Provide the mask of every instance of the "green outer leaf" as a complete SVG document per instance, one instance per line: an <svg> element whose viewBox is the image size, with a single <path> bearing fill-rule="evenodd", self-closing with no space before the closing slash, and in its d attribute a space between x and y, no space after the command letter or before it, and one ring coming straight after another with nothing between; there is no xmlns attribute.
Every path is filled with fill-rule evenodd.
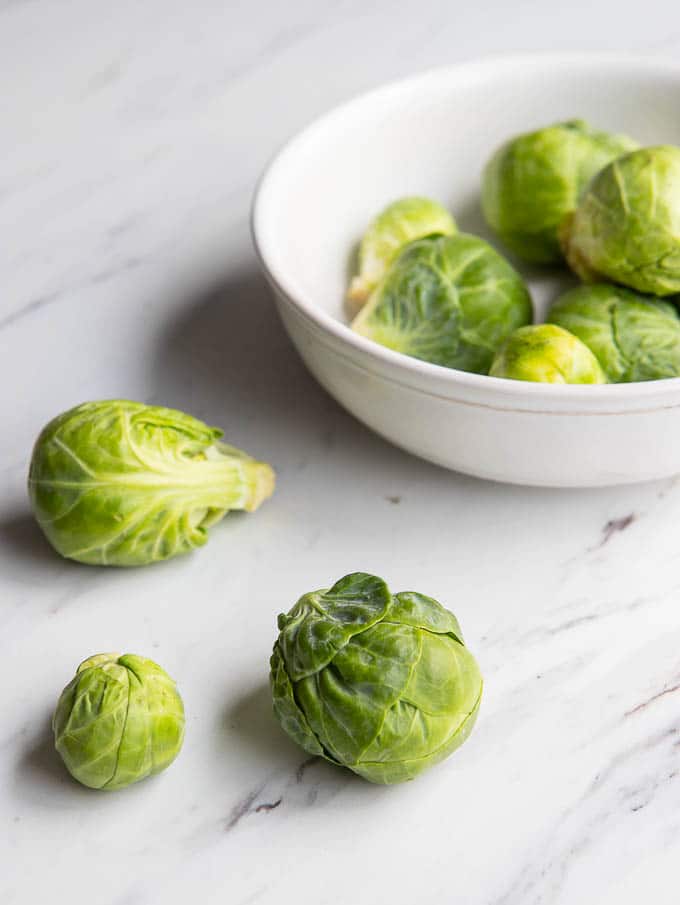
<svg viewBox="0 0 680 905"><path fill-rule="evenodd" d="M92 788L103 788L111 781L116 772L119 751L127 715L129 696L129 673L113 662L100 667L79 671L61 695L53 720L55 745L70 773L81 783Z"/></svg>
<svg viewBox="0 0 680 905"><path fill-rule="evenodd" d="M288 735L309 752L345 766L371 781L392 783L409 779L448 755L468 737L478 708L483 684L476 662L462 643L458 621L434 599L409 591L391 597L381 579L356 572L337 583L332 590L303 596L288 616L279 617L281 631L271 659L271 680L275 714ZM338 621L350 629L334 636L334 643L320 648L304 639L301 630L308 624L331 622L334 632ZM356 607L355 599L360 588L373 605ZM321 633L324 642L330 634Z"/></svg>
<svg viewBox="0 0 680 905"><path fill-rule="evenodd" d="M286 671L280 649L277 642L270 660L271 671L270 676L274 708L275 713L282 727L291 739L312 755L326 756L326 753L311 729L304 714L295 701L293 687Z"/></svg>
<svg viewBox="0 0 680 905"><path fill-rule="evenodd" d="M671 303L641 295L631 290L606 283L580 287L564 294L553 304L547 319L569 330L588 346L597 358L610 381L615 382L643 381L680 376L680 319L677 308Z"/></svg>
<svg viewBox="0 0 680 905"><path fill-rule="evenodd" d="M429 362L468 371L487 372L498 344L514 329L532 321L532 306L528 291L520 275L487 242L465 233L454 236L420 240L407 246L394 263L383 282L375 291L351 326L355 331L387 347Z"/></svg>
<svg viewBox="0 0 680 905"><path fill-rule="evenodd" d="M626 137L593 130L581 119L554 125L513 138L497 150L485 168L482 183L482 205L486 220L508 247L524 259L541 263L559 262L562 256L557 233L563 218L575 208L582 191L595 174L612 160L637 147L637 143Z"/></svg>
<svg viewBox="0 0 680 905"><path fill-rule="evenodd" d="M65 557L91 564L128 566L143 565L190 551L207 542L207 529L231 509L253 510L272 492L274 479L271 468L218 441L221 432L179 411L118 400L82 404L51 421L40 434L33 451L28 483L33 512L52 546Z"/></svg>
<svg viewBox="0 0 680 905"><path fill-rule="evenodd" d="M352 280L348 294L349 299L362 305L384 276L393 261L404 246L413 241L427 236L456 234L457 229L454 219L448 211L437 202L424 197L406 197L389 204L370 224L360 244L358 258L358 273Z"/></svg>
<svg viewBox="0 0 680 905"><path fill-rule="evenodd" d="M459 734L479 705L481 690L481 677L475 660L464 646L447 635L437 635L421 629L408 628L418 641L420 655L409 672L408 681L395 702L384 712L379 731L368 746L363 749L353 769L367 778L375 777L382 782L387 775L392 782L409 779L445 757L461 743ZM389 627L382 625L370 630L367 635Z"/></svg>
<svg viewBox="0 0 680 905"><path fill-rule="evenodd" d="M391 598L387 587L381 579L360 572L348 575L339 581L329 590L313 592L303 596L287 616L279 615L279 645L288 673L294 682L317 671L330 662L338 651L347 643L352 636L378 621L384 615Z"/></svg>
<svg viewBox="0 0 680 905"><path fill-rule="evenodd" d="M82 663L73 679L62 693L53 718L55 745L70 773L81 783L92 788L110 790L119 789L165 769L176 757L182 746L185 723L183 705L173 680L153 661L133 655L103 654L90 658Z"/></svg>
<svg viewBox="0 0 680 905"><path fill-rule="evenodd" d="M478 693L469 713L460 715L460 719L453 722L453 728L448 737L440 747L423 758L411 758L407 757L402 760L380 761L373 762L363 761L352 768L354 772L371 782L381 784L393 784L414 779L421 773L446 759L466 741L474 728L480 707L483 687L481 676L479 676Z"/></svg>
<svg viewBox="0 0 680 905"><path fill-rule="evenodd" d="M434 599L416 592L398 592L392 599L390 607L385 616L384 622L393 622L425 629L431 632L441 634L448 634L460 643L464 644L461 630L458 621L454 615Z"/></svg>
<svg viewBox="0 0 680 905"><path fill-rule="evenodd" d="M616 160L603 169L592 181L571 217L566 220L561 235L566 257L577 274L589 282L608 279L644 293L660 296L669 296L680 292L680 149L671 146L638 149Z"/></svg>
<svg viewBox="0 0 680 905"><path fill-rule="evenodd" d="M379 624L356 636L340 650L329 665L296 684L295 691L296 697L316 736L334 759L352 768L359 761L378 733L388 710L396 702L406 686L412 669L420 655L420 640L415 629L404 626Z"/></svg>
<svg viewBox="0 0 680 905"><path fill-rule="evenodd" d="M594 353L577 337L560 326L553 324L540 324L523 327L515 331L500 348L490 370L490 376L518 380L564 384L602 384L608 381Z"/></svg>

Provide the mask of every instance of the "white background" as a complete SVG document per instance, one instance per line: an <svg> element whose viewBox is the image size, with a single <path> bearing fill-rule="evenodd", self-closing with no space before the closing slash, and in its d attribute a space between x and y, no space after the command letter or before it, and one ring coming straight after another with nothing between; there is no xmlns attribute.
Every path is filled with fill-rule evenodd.
<svg viewBox="0 0 680 905"><path fill-rule="evenodd" d="M680 52L680 14L671 2L326 2L233 2L0 0L0 630L0 903L18 905L49 901L111 905L246 903L532 905L677 904L680 814L679 489L674 482L594 492L537 491L478 482L435 468L390 447L348 416L312 382L288 344L254 262L248 231L248 208L256 177L280 143L316 114L368 87L430 66L500 52L567 49L628 51L672 57ZM416 782L393 788L374 787L319 762L310 765L273 722L266 681L276 613L288 609L300 594L359 568L384 575L394 590L416 588L454 609L486 675L486 692L477 729L460 753ZM214 530L209 546L191 557L139 571L98 570L60 561L39 537L28 514L24 485L32 441L48 418L80 401L114 395L177 406L225 428L228 440L275 464L280 482L274 499L253 516L233 515ZM188 732L183 754L166 774L119 794L96 794L72 783L52 751L48 717L78 662L93 652L118 649L151 655L177 679L188 710Z"/></svg>

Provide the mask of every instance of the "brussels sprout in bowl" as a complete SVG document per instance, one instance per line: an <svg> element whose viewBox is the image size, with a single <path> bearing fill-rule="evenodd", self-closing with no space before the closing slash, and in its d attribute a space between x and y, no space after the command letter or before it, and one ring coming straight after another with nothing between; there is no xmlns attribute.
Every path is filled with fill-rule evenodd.
<svg viewBox="0 0 680 905"><path fill-rule="evenodd" d="M490 376L520 380L557 384L602 384L608 381L597 359L588 346L570 332L552 323L522 327L510 335L501 346L491 367Z"/></svg>
<svg viewBox="0 0 680 905"><path fill-rule="evenodd" d="M615 160L598 173L587 188L573 213L567 216L561 227L560 235L565 255L575 272L586 281L609 279L642 292L663 297L680 293L680 147L661 146L638 149Z"/></svg>
<svg viewBox="0 0 680 905"><path fill-rule="evenodd" d="M355 331L387 347L429 362L467 371L486 373L500 342L516 328L530 323L532 315L531 301L523 279L488 243L474 236L459 234L438 238L424 239L408 244L391 266L386 276L352 324Z"/></svg>
<svg viewBox="0 0 680 905"><path fill-rule="evenodd" d="M632 482L674 474L680 470L680 381L676 378L622 384L582 385L521 381L467 372L403 354L351 329L344 301L353 273L350 254L374 217L395 199L412 196L435 199L454 215L460 234L474 234L506 255L502 241L485 223L481 209L481 173L492 152L514 135L529 134L548 124L583 120L600 133L631 136L642 146L680 143L680 121L677 117L680 68L664 62L605 56L552 55L486 60L433 71L374 91L327 114L292 140L277 156L260 183L253 207L253 231L259 260L273 289L283 322L308 367L325 388L359 419L398 446L438 464L481 477L536 485L587 486ZM535 306L535 322L544 321L552 301L577 284L567 268L530 267L511 257L510 262L525 277Z"/></svg>
<svg viewBox="0 0 680 905"><path fill-rule="evenodd" d="M348 301L353 311L358 311L384 277L389 267L406 244L429 236L452 235L458 230L451 214L440 204L432 199L417 197L405 197L392 202L372 220L360 243L358 253L358 269L351 281L348 292Z"/></svg>
<svg viewBox="0 0 680 905"><path fill-rule="evenodd" d="M551 307L548 314L549 321L566 329L579 338L594 354L611 382L633 382L680 377L680 314L675 304L645 296L619 286L608 284L597 284L576 288L562 295Z"/></svg>
<svg viewBox="0 0 680 905"><path fill-rule="evenodd" d="M575 209L581 194L593 176L612 160L637 147L636 142L626 136L614 135L594 129L582 120L573 120L543 128L511 139L498 149L483 170L482 204L486 220L507 246L524 259L541 263L553 263L561 259L558 230L565 217Z"/></svg>

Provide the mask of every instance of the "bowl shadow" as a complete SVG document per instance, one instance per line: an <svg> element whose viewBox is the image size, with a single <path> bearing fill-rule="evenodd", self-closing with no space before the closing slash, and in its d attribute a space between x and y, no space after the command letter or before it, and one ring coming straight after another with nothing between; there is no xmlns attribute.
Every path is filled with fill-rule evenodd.
<svg viewBox="0 0 680 905"><path fill-rule="evenodd" d="M453 476L449 473L396 448L356 420L323 390L307 371L287 335L277 313L270 289L254 265L192 288L176 301L175 314L158 338L154 360L154 393L145 401L176 406L224 429L226 441L270 461L279 472L303 466L313 455L327 453L333 445L341 445L354 456L363 456L365 464L393 461Z"/></svg>
<svg viewBox="0 0 680 905"><path fill-rule="evenodd" d="M280 432L290 432L291 427L306 436L313 430L319 414L340 411L339 407L308 375L291 346L278 317L264 279L255 270L245 270L189 289L179 301L178 312L160 335L154 368L158 390L151 401L167 400L217 424L221 416L228 440L230 424L238 425L242 432L257 437L266 429L271 434L272 425Z"/></svg>
<svg viewBox="0 0 680 905"><path fill-rule="evenodd" d="M334 454L361 464L365 475L402 472L412 482L420 479L438 482L443 492L467 487L482 497L503 492L508 499L527 490L447 470L396 447L359 422L320 387L302 363L279 318L269 286L252 261L231 272L216 275L188 288L169 302L174 315L169 316L152 353L153 392L145 401L180 408L224 429L226 441L270 462L281 477L305 467L310 461Z"/></svg>

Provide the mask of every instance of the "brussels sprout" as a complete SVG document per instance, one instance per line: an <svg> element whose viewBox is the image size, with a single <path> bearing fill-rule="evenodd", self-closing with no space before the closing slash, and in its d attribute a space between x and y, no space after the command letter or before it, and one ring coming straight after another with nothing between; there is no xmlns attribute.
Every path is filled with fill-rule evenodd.
<svg viewBox="0 0 680 905"><path fill-rule="evenodd" d="M35 444L29 474L29 492L34 513L49 542L62 556L88 564L136 566L163 560L203 545L208 539L207 529L232 509L254 510L272 493L274 484L272 468L219 441L221 431L179 411L127 401L87 402L58 416L44 428Z"/></svg>
<svg viewBox="0 0 680 905"><path fill-rule="evenodd" d="M566 330L551 324L543 324L523 327L515 331L502 345L490 370L490 376L527 381L570 384L596 384L607 383L606 378L595 356L583 342Z"/></svg>
<svg viewBox="0 0 680 905"><path fill-rule="evenodd" d="M516 137L498 149L485 168L483 176L482 205L486 220L510 249L527 261L549 263L561 260L562 256L558 239L558 228L565 216L575 208L580 194L593 176L612 160L638 146L628 137L593 130L581 119L558 124Z"/></svg>
<svg viewBox="0 0 680 905"><path fill-rule="evenodd" d="M287 615L279 615L279 634L270 662L274 710L285 732L308 752L348 768L371 782L388 784L409 780L448 756L467 739L473 727L481 700L482 680L477 663L464 645L457 619L436 601L413 591L392 595L381 578L356 572L339 580L331 589L305 594Z"/></svg>
<svg viewBox="0 0 680 905"><path fill-rule="evenodd" d="M437 202L421 197L407 197L395 201L387 207L372 221L360 244L358 260L358 274L352 279L348 293L348 299L356 311L360 308L383 277L400 250L411 241L433 235L453 235L458 229L450 213Z"/></svg>
<svg viewBox="0 0 680 905"><path fill-rule="evenodd" d="M183 743L185 723L183 704L174 682L163 669L151 660L129 654L121 656L109 653L92 656L80 664L74 677L61 694L53 719L53 727L56 748L72 776L81 783L91 788L113 790L122 788L164 770L178 755Z"/></svg>
<svg viewBox="0 0 680 905"><path fill-rule="evenodd" d="M530 296L520 275L488 244L475 236L458 234L454 236L425 239L410 244L403 250L380 285L351 325L355 331L389 348L433 363L468 371L487 373L497 346L514 329L531 321L532 311Z"/></svg>
<svg viewBox="0 0 680 905"><path fill-rule="evenodd" d="M624 382L641 381L680 376L680 317L674 304L642 296L631 290L608 284L598 284L576 288L562 295L553 305L548 316L548 321L568 330L589 347L596 357L610 382Z"/></svg>
<svg viewBox="0 0 680 905"><path fill-rule="evenodd" d="M660 296L667 296L680 292L680 149L672 146L662 146L635 151L613 162L599 173L589 186L573 214L566 218L561 230L561 238L567 260L574 271L584 280L592 282L607 278L642 292Z"/></svg>

